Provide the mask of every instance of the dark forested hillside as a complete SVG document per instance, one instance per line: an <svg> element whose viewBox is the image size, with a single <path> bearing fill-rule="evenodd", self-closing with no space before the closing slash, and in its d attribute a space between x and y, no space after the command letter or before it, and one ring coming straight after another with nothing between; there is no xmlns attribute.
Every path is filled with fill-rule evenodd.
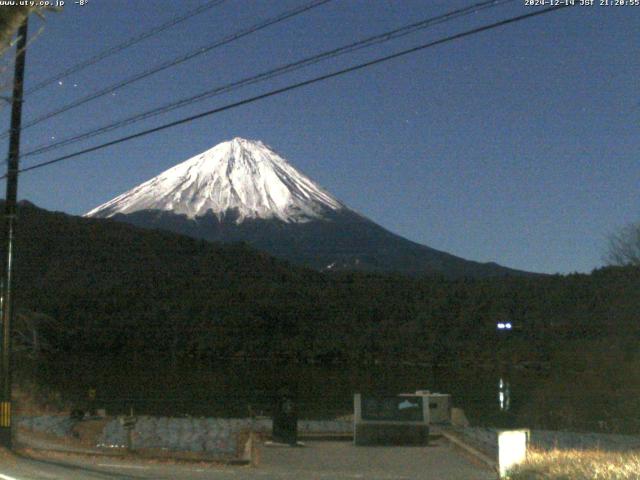
<svg viewBox="0 0 640 480"><path fill-rule="evenodd" d="M639 330L635 316L640 306L640 272L632 268L611 268L584 275L448 280L440 277L418 278L360 273L323 274L284 263L241 244L219 245L164 232L145 230L113 221L75 217L23 205L20 211L16 249L16 308L44 314L53 319L43 334L52 348L77 352L86 349L112 354L127 349L164 355L245 356L284 356L305 360L371 361L379 359L434 361L494 360L496 348L510 351L523 359L540 358L563 339L616 338L625 343L634 343ZM512 332L496 331L497 321L514 324Z"/></svg>
<svg viewBox="0 0 640 480"><path fill-rule="evenodd" d="M165 232L146 230L115 221L77 217L45 211L24 203L20 208L15 249L16 349L22 359L18 366L34 365L42 382L55 382L56 388L70 391L101 379L112 400L137 394L148 397L151 388L166 388L170 377L176 396L192 394L205 379L210 385L205 391L236 395L259 387L274 388L284 377L304 375L303 384L320 392L309 396L317 399L340 392L342 408L348 408L350 391L363 385L393 390L421 384L441 366L457 370L446 375L444 387L456 392L471 412L480 415L493 405L495 378L503 368L535 368L535 380L520 389L520 417L525 425L562 426L598 425L626 417L635 404L615 401L629 396L619 388L640 389L638 344L640 340L640 268L607 268L585 275L469 279L423 278L358 272L325 274L287 264L240 244L217 244ZM315 369L312 383L306 373L284 373L292 365ZM609 391L612 404L595 408L603 390ZM592 385L590 394L584 389L558 390L569 385ZM511 331L495 329L498 322L513 324ZM242 367L225 367L227 361L243 361ZM326 411L327 405L316 400L315 408ZM228 403L222 402L220 412L229 412ZM626 421L618 431L631 428Z"/></svg>

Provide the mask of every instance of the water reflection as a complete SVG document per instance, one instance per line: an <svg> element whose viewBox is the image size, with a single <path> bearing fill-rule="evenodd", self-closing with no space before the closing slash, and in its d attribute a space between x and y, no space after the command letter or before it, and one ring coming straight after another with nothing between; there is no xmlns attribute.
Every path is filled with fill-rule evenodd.
<svg viewBox="0 0 640 480"><path fill-rule="evenodd" d="M501 377L499 380L498 391L499 406L501 411L509 411L511 405L510 390L510 384Z"/></svg>

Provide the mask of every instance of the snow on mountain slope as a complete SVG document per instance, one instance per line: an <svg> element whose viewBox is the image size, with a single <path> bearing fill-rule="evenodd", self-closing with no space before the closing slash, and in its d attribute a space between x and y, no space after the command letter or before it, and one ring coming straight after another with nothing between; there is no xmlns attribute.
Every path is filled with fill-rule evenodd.
<svg viewBox="0 0 640 480"><path fill-rule="evenodd" d="M345 208L340 202L290 165L287 161L262 142L237 138L224 142L171 168L166 171L85 214L94 217L110 217L119 213L128 214L143 210L161 210L185 215L190 218L201 216L211 211L220 219L229 211L237 212L236 223L240 223L245 219L267 219L276 218L289 223L299 223L322 217L327 210L337 211Z"/></svg>

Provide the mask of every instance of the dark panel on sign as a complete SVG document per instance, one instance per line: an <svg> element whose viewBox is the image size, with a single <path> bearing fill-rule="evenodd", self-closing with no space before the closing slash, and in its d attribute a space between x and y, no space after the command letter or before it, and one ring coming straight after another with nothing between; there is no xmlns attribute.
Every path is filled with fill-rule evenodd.
<svg viewBox="0 0 640 480"><path fill-rule="evenodd" d="M424 419L422 397L410 397L408 396L398 397L363 396L361 401L362 415L362 420L373 421L422 422Z"/></svg>

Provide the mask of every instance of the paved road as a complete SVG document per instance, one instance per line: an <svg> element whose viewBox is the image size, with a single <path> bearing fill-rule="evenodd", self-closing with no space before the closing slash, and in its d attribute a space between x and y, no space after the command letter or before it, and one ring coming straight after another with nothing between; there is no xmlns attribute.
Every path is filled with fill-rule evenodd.
<svg viewBox="0 0 640 480"><path fill-rule="evenodd" d="M292 449L288 448L263 448L261 452L261 461L269 479L323 479L350 480L354 479L375 480L495 480L496 475L488 470L477 466L448 444L445 439L433 440L428 447L355 447L349 442L310 442L307 448Z"/></svg>
<svg viewBox="0 0 640 480"><path fill-rule="evenodd" d="M275 447L262 447L260 451L260 466L256 468L248 467L220 466L194 463L183 463L177 464L130 460L112 457L93 457L35 453L33 457L0 455L0 480L144 480L148 479L225 480L294 480L356 480L492 480L496 478L495 474L472 463L441 438L427 447L355 447L349 442L314 441L301 448Z"/></svg>

